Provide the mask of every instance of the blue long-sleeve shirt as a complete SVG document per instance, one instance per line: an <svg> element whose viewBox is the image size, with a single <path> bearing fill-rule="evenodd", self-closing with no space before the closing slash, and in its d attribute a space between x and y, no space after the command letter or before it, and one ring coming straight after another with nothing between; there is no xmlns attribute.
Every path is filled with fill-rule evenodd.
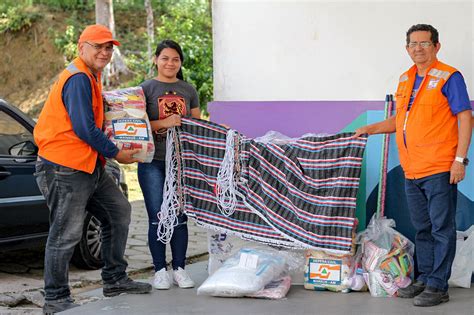
<svg viewBox="0 0 474 315"><path fill-rule="evenodd" d="M96 126L92 106L92 90L90 81L87 75L83 73L77 73L68 79L63 88L62 95L62 99L72 123L73 130L79 138L88 144L100 154L108 158L112 158L116 156L119 150L106 136L101 129Z"/></svg>

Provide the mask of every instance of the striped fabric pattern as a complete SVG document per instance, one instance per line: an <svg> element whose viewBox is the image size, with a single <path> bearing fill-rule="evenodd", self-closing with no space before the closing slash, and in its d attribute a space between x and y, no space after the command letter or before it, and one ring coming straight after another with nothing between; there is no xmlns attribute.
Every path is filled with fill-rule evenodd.
<svg viewBox="0 0 474 315"><path fill-rule="evenodd" d="M226 141L227 129L214 123L188 118L182 118L182 127L178 128L179 144L174 144L180 161L178 173L182 175L179 191L184 195L184 211L200 225L232 233L247 239L293 248L314 248L347 254L352 251L354 233L356 225L355 213L356 199L361 171L362 157L366 143L366 137L352 138L351 132L322 137L303 138L285 145L262 144L238 134L235 147L236 159L234 169L238 193L236 211L230 216L222 215L217 204L216 189L217 176L226 150Z"/></svg>

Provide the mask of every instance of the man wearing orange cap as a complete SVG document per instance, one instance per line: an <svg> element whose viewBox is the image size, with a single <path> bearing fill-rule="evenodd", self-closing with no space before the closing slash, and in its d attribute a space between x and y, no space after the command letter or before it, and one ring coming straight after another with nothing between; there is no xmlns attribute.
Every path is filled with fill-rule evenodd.
<svg viewBox="0 0 474 315"><path fill-rule="evenodd" d="M86 27L79 38L78 46L79 56L62 72L52 88L34 131L35 140L39 148L39 158L36 165L37 183L45 198L50 211L50 228L46 247L44 272L45 284L45 303L42 312L49 314L62 311L77 306L72 300L68 283L68 265L76 245L80 240L87 208L101 221L102 233L102 257L104 261L102 276L104 285L103 292L105 296L112 296L124 293L147 293L151 291L151 285L134 281L128 278L126 271L127 263L124 258L131 208L130 204L104 169L104 158L115 158L118 162L127 164L139 161L133 156L139 150L119 150L102 132L104 113L101 92L101 72L111 59L114 45L121 45L113 37L109 29L101 25L94 25Z"/></svg>

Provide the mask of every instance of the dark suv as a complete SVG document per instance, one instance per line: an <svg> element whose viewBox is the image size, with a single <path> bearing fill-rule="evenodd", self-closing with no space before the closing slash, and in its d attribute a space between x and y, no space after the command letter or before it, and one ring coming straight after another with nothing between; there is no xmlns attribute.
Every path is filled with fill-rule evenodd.
<svg viewBox="0 0 474 315"><path fill-rule="evenodd" d="M0 249L4 250L22 247L29 247L40 242L44 243L48 234L49 224L49 212L44 199L38 188L34 177L35 165L38 150L33 138L33 130L35 122L18 109L8 104L0 98ZM72 261L77 267L87 269L97 269L103 265L101 254L100 222L93 216L89 214L86 218L82 238L75 250ZM118 163L113 160L107 160L106 168L127 197L128 191L123 172Z"/></svg>

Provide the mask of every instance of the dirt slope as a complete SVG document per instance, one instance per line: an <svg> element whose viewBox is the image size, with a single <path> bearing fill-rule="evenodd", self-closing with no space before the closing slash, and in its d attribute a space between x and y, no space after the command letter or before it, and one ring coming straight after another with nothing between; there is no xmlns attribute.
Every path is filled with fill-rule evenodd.
<svg viewBox="0 0 474 315"><path fill-rule="evenodd" d="M11 34L0 34L0 97L8 101L33 117L38 116L47 97L51 86L66 64L66 60L53 44L54 39L48 30L52 29L56 32L65 32L68 22L75 14L69 12L47 11L47 7L37 6L43 17L28 30ZM136 11L115 11L115 18L117 35L122 44L121 49L122 54L134 53L140 45L146 45L143 35L146 31L145 26L146 17L144 9ZM81 23L92 24L95 20L95 10L81 12ZM131 78L121 77L121 81Z"/></svg>
<svg viewBox="0 0 474 315"><path fill-rule="evenodd" d="M50 87L57 75L64 67L65 61L62 55L54 47L52 39L48 37L48 28L51 27L58 31L64 31L66 26L60 22L63 18L58 12L54 17L51 13L46 15L30 29L24 32L19 32L12 34L8 33L0 36L0 97L5 99L14 105L33 116L36 116L40 111L49 91Z"/></svg>

